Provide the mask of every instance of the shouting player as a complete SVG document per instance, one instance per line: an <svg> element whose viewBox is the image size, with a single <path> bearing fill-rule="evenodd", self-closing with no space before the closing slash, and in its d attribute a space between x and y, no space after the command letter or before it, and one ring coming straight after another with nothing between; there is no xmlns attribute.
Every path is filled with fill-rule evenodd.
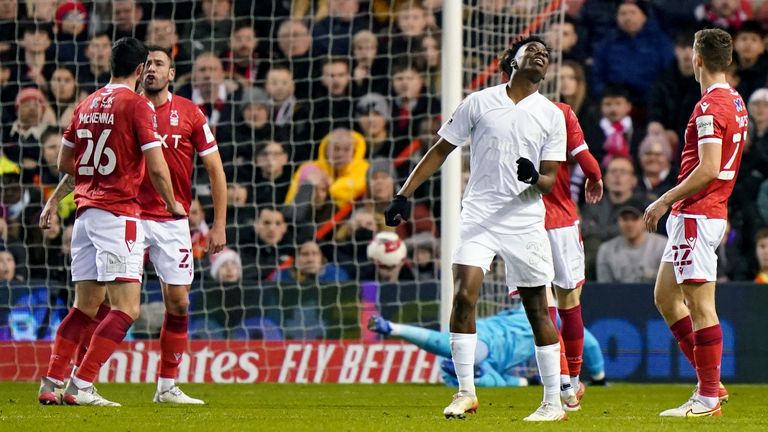
<svg viewBox="0 0 768 432"><path fill-rule="evenodd" d="M548 314L545 287L554 277L551 251L544 225L544 206L541 195L552 190L560 164L566 157L565 123L561 110L537 91L549 65L549 49L540 38L530 37L516 40L507 56L512 72L509 82L470 94L438 132L441 137L424 156L384 213L387 225L394 226L410 217L410 196L425 180L436 172L453 150L471 141L471 172L462 202L459 244L453 256L453 275L456 287L450 322L451 353L459 383L459 391L443 412L447 418L461 418L479 407L474 382L474 356L477 343L475 307L485 272L496 254L503 258L507 271L507 285L518 289L534 334L535 353L544 389L544 399L540 407L524 420L533 421L554 421L566 419L559 394L560 346L557 332Z"/></svg>
<svg viewBox="0 0 768 432"><path fill-rule="evenodd" d="M734 186L747 137L748 114L741 96L727 83L725 71L732 61L732 39L728 33L719 29L706 29L695 33L692 60L695 78L700 83L702 97L695 107L687 125L678 185L664 194L646 209L644 218L648 230L655 233L659 219L672 207L672 212L667 222L668 240L658 274L654 294L657 307L669 326L681 349L696 370L699 385L692 397L680 407L663 411L660 416L685 417L722 416L720 402L728 397L720 382L720 366L722 351L722 333L715 307L715 290L717 275L717 255L715 251L724 235L727 217L727 202Z"/></svg>
<svg viewBox="0 0 768 432"><path fill-rule="evenodd" d="M215 139L203 113L191 100L169 93L169 83L175 78L175 67L170 50L150 45L142 83L144 93L155 106L163 152L171 172L174 194L188 213L192 198L192 179L195 154L199 156L210 178L214 208L214 221L207 238L209 255L221 252L225 244L226 206L226 179ZM193 275L192 245L188 218L176 218L165 209L162 199L153 188L150 179L145 177L140 189L139 196L149 256L161 281L162 291L166 312L160 336L161 353L160 370L154 402L159 403L202 404L201 400L188 397L174 384L180 361L187 344L189 293Z"/></svg>
<svg viewBox="0 0 768 432"><path fill-rule="evenodd" d="M107 293L112 307L95 329L83 361L64 392L63 403L74 405L121 406L103 398L95 391L93 383L101 367L116 349L139 314L141 281L143 272L144 232L140 219L140 207L137 197L145 169L155 189L161 194L167 212L176 217L185 217L185 207L175 200L169 172L156 131L156 119L153 106L147 99L135 93L147 56L147 48L135 38L122 38L112 47L110 84L86 97L76 108L71 123L64 134L58 160L58 169L68 175L58 189L71 187L73 175L77 210L72 239L72 275L76 292L74 305L57 330L47 373L42 381L38 399L42 404L59 404L55 390L62 388L71 359L80 342L81 333L91 326ZM46 205L40 223L46 226L56 207Z"/></svg>

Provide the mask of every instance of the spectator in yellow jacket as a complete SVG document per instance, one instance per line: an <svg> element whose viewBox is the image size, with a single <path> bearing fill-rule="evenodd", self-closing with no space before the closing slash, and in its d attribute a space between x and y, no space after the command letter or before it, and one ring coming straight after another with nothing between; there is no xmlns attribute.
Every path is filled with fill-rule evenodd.
<svg viewBox="0 0 768 432"><path fill-rule="evenodd" d="M337 207L343 206L364 194L366 190L366 178L369 162L365 160L366 144L363 136L356 132L343 128L338 128L333 130L320 142L318 159L302 164L294 175L286 197L286 203L292 203L296 197L300 187L306 185L314 185L313 178L317 176L317 171L321 171L328 175L330 184L329 191L330 197Z"/></svg>

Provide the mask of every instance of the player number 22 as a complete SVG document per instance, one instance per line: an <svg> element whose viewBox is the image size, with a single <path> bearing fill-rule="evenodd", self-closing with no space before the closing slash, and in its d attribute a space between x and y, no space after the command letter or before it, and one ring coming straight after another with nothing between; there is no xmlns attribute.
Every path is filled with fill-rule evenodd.
<svg viewBox="0 0 768 432"><path fill-rule="evenodd" d="M90 176L94 175L94 168L100 175L108 175L112 173L116 166L116 156L113 150L105 146L107 139L111 133L111 129L105 129L103 130L94 146L93 136L90 130L86 129L77 129L76 133L78 138L87 140L86 148L79 165L78 170L78 175ZM106 158L106 163L103 163L103 158Z"/></svg>

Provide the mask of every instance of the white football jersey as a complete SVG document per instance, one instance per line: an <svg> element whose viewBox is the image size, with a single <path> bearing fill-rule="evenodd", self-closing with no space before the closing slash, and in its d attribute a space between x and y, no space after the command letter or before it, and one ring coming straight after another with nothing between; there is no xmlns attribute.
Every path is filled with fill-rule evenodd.
<svg viewBox="0 0 768 432"><path fill-rule="evenodd" d="M533 224L544 224L545 209L541 195L535 187L517 180L517 158L524 157L530 160L538 170L541 161L564 161L566 157L566 131L563 113L548 99L537 91L516 104L507 96L505 83L470 94L457 108L450 119L442 125L438 134L453 145L462 146L470 142L470 175L462 202L461 222L480 225L491 231L501 233L517 233L530 230Z"/></svg>

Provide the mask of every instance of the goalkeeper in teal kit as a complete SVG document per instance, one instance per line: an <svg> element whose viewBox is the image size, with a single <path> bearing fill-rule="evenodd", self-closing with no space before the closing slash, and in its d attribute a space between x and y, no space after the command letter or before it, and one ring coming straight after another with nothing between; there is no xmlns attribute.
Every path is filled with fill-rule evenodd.
<svg viewBox="0 0 768 432"><path fill-rule="evenodd" d="M532 330L523 308L503 310L495 315L477 320L477 330L478 340L475 356L475 385L486 387L515 386L526 386L528 382L521 372L535 354ZM393 323L379 316L371 318L368 324L369 330L384 335L399 337L431 353L447 359L451 358L449 334L410 325ZM585 330L584 355L585 371L596 384L603 384L605 378L603 357L598 343L592 334ZM458 382L450 360L442 364L442 380L448 385L457 385Z"/></svg>

